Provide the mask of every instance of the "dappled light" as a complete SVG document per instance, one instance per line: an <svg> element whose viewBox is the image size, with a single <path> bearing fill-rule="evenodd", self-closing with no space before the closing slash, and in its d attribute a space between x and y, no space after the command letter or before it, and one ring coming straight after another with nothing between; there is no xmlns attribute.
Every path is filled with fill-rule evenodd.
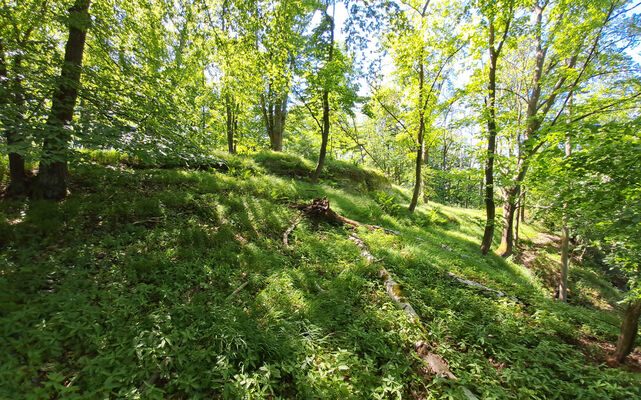
<svg viewBox="0 0 641 400"><path fill-rule="evenodd" d="M19 0L0 3L0 399L325 399L404 400L641 399L641 185L641 3L630 0L563 1L559 0L179 0Z"/></svg>

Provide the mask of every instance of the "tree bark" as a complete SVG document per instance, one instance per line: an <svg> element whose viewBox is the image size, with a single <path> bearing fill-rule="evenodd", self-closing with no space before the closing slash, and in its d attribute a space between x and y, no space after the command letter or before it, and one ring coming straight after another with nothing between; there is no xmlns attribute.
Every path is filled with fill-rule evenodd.
<svg viewBox="0 0 641 400"><path fill-rule="evenodd" d="M569 269L569 234L567 222L567 214L566 210L568 205L566 201L563 206L562 226L561 261L561 276L559 288L559 300L566 302L567 298L568 275ZM569 134L566 134L565 151L565 156L567 157L571 156L572 151L571 138ZM569 100L567 113L569 121L571 115L569 106L571 106L572 99L570 98Z"/></svg>
<svg viewBox="0 0 641 400"><path fill-rule="evenodd" d="M330 130L330 120L329 89L324 87L322 94L322 105L323 111L322 126L322 130L321 134L322 138L318 162L311 179L313 183L317 182L319 178L325 161ZM335 29L334 17L328 14L328 9L325 10L325 18L327 18L330 23L330 39L328 51L328 65L333 61L334 45L334 27ZM335 11L335 2L334 7L333 14Z"/></svg>
<svg viewBox="0 0 641 400"><path fill-rule="evenodd" d="M624 361L628 354L630 354L634 348L635 341L638 329L638 322L641 315L641 299L637 299L630 303L626 309L622 323L620 333L618 339L614 356L615 361L619 363Z"/></svg>
<svg viewBox="0 0 641 400"><path fill-rule="evenodd" d="M506 201L503 207L504 226L502 232L502 238L501 243L497 252L500 256L505 257L513 254L514 236L514 217L517 205L516 198L518 198L520 186L515 187L510 189L506 196Z"/></svg>
<svg viewBox="0 0 641 400"><path fill-rule="evenodd" d="M421 174L424 149L424 110L423 106L424 102L423 97L424 75L424 64L423 64L422 55L419 64L419 99L418 103L419 107L419 117L418 138L416 154L415 177L415 183L412 198L409 207L409 211L413 213L417 205L421 190L422 184Z"/></svg>
<svg viewBox="0 0 641 400"><path fill-rule="evenodd" d="M537 29L535 61L535 68L533 72L533 80L534 84L530 94L526 113L527 117L527 123L524 135L524 139L518 157L514 186L506 189L504 198L505 202L503 206L509 209L504 211L504 215L510 217L504 221L502 239L499 254L506 257L513 253L513 245L512 236L507 233L512 230L514 213L508 212L515 207L515 196L520 193L523 182L528 170L530 161L544 142L542 140L535 144L543 119L553 105L558 94L558 89L565 83L566 77L562 77L557 81L555 88L547 99L541 105L540 101L542 90L541 84L548 47L543 45L542 31L544 7L534 4L535 16ZM576 57L572 57L568 61L567 67L572 68L576 65Z"/></svg>
<svg viewBox="0 0 641 400"><path fill-rule="evenodd" d="M27 193L27 186L25 170L25 161L23 155L14 150L24 143L23 137L16 131L17 121L22 119L21 110L24 104L24 97L21 92L21 81L20 77L21 55L19 54L15 56L13 67L14 83L13 88L9 87L9 77L2 38L0 38L0 82L3 84L0 87L0 104L5 105L10 105L10 98L13 97L13 104L16 110L16 114L14 118L3 118L3 123L5 126L5 137L7 142L9 161L10 182L6 190L6 195L11 197L23 195Z"/></svg>
<svg viewBox="0 0 641 400"><path fill-rule="evenodd" d="M283 138L286 119L287 113L287 106L288 96L286 92L280 96L276 101L274 109L275 109L274 116L274 128L272 134L270 138L271 142L271 150L281 152L283 147Z"/></svg>
<svg viewBox="0 0 641 400"><path fill-rule="evenodd" d="M80 82L82 61L84 52L87 30L90 23L90 17L89 12L90 0L76 0L74 4L69 11L69 36L66 44L64 62L62 66L59 82L53 97L51 109L47 124L50 136L45 139L43 146L43 155L39 165L38 182L38 197L43 197L49 199L63 199L67 193L67 177L68 173L67 156L70 137L68 126L72 119Z"/></svg>
<svg viewBox="0 0 641 400"><path fill-rule="evenodd" d="M261 95L261 104L263 115L263 119L268 136L270 140L270 149L273 151L281 152L283 145L283 136L287 113L287 108L288 96L287 92L275 96L270 87L267 92L267 95Z"/></svg>
<svg viewBox="0 0 641 400"><path fill-rule="evenodd" d="M226 130L228 150L229 154L236 154L236 136L237 124L235 112L234 108L234 101L233 97L228 95L226 103Z"/></svg>
<svg viewBox="0 0 641 400"><path fill-rule="evenodd" d="M487 121L488 137L488 145L486 153L485 176L485 194L486 222L483 237L480 248L482 254L487 254L490 249L494 233L495 217L494 186L494 177L493 173L497 131L495 101L496 97L496 67L500 49L494 49L495 36L493 18L490 18L489 25L489 48L490 60L488 82Z"/></svg>
<svg viewBox="0 0 641 400"><path fill-rule="evenodd" d="M514 246L518 248L519 236L519 232L520 212L521 209L520 204L520 197L517 203L516 207L515 214L514 237Z"/></svg>

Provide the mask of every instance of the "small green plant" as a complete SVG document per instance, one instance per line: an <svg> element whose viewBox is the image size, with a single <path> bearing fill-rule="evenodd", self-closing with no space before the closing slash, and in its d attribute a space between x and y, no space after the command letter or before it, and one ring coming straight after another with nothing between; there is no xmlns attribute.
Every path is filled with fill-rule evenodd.
<svg viewBox="0 0 641 400"><path fill-rule="evenodd" d="M386 212L391 215L395 216L399 214L401 207L393 196L383 191L376 191L374 195L376 203Z"/></svg>

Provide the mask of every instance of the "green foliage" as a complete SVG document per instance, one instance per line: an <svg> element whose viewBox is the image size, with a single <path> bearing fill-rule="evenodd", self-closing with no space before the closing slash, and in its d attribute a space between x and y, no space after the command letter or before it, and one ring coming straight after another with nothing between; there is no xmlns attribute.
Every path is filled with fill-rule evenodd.
<svg viewBox="0 0 641 400"><path fill-rule="evenodd" d="M112 168L89 164L72 171L74 193L64 203L6 201L1 204L0 303L2 340L0 358L1 398L86 398L105 397L136 398L199 397L232 398L404 398L416 391L430 398L463 398L458 386L423 378L420 361L410 355L412 343L423 334L389 299L376 274L380 264L364 265L358 248L347 239L344 227L303 221L290 236L291 252L281 247L282 233L297 214L285 204L327 195L334 209L351 218L401 231L399 236L364 230L359 233L400 283L426 326L427 337L463 383L483 398L555 397L558 388L590 398L633 398L639 395L634 374L594 367L573 344L584 333L612 341L617 331L612 313L605 324L603 312L548 301L539 282L520 266L495 257L464 259L441 248L441 244L473 256L481 230L478 212L442 206L416 209L419 216L455 216L460 223L418 225L407 212L370 214L379 197L397 206L408 198L391 190L384 196L309 184L270 174L267 161L294 163L292 156L268 153L253 158L238 156L224 159L236 169L235 174L192 170ZM460 286L444 273L451 271L526 300L527 306ZM92 155L93 159L114 162L120 158L112 153ZM266 171L259 175L252 170L259 165Z"/></svg>
<svg viewBox="0 0 641 400"><path fill-rule="evenodd" d="M598 250L603 257L602 261L619 274L624 276L629 290L629 298L638 297L641 274L641 260L640 224L637 210L641 207L641 197L637 182L641 179L637 165L637 154L641 141L639 134L639 119L629 121L621 120L603 124L585 124L582 129L576 131L572 140L577 149L569 156L563 157L553 148L543 154L535 168L536 195L551 204L551 208L542 213L542 219L552 223L564 211L571 229L584 246L591 246ZM564 208L563 202L567 202L568 206Z"/></svg>
<svg viewBox="0 0 641 400"><path fill-rule="evenodd" d="M465 384L482 398L638 398L638 375L597 365L604 355L581 347L586 340L615 341L620 300L641 297L641 232L639 67L626 53L639 42L639 17L629 3L552 1L534 6L530 2L390 1L366 2L241 0L120 2L112 0L91 1L90 20L79 21L70 1L22 0L0 4L0 151L26 159L26 183L39 182L32 169L40 160L70 163L71 196L61 203L7 198L0 207L0 398L462 398L459 385L425 377L412 348L417 339L427 340ZM488 43L505 42L497 68L497 189L522 188L548 228L566 221L576 242L590 253L570 276L571 304L559 304L548 299L557 274L555 248L539 249L530 269L491 254L480 258L476 247L483 224L479 212L446 206L478 207L483 157L474 150L486 144ZM379 261L367 267L343 227L303 220L290 235L291 250L282 247L282 235L298 214L290 205L327 196L334 210L350 218L400 231L396 237L380 232L360 232ZM52 94L56 93L69 26L89 25L73 119L66 126L53 128ZM403 284L425 327L422 331L390 302L376 274L382 264ZM416 160L423 160L424 202L413 215L406 211L406 187L413 184ZM455 272L523 300L498 299L456 283L445 272ZM358 93L365 62L385 65L380 56L363 57L367 42L389 56L390 65L368 71L368 98ZM330 133L325 168L317 186L309 183L319 144L319 130ZM283 153L266 152L271 127L286 123ZM8 159L0 157L0 187L8 186ZM350 9L345 38L336 24L344 7ZM536 228L521 224L522 240L532 246ZM575 151L565 155L561 148L567 135Z"/></svg>
<svg viewBox="0 0 641 400"><path fill-rule="evenodd" d="M388 194L384 191L376 191L374 194L376 201L381 207L384 211L393 216L398 215L402 208L400 204L398 204L394 196Z"/></svg>

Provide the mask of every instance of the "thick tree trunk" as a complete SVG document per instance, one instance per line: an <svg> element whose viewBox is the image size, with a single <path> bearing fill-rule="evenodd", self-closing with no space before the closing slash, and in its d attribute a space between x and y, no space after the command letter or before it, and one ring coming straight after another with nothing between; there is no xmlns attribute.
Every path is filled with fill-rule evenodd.
<svg viewBox="0 0 641 400"><path fill-rule="evenodd" d="M322 138L318 162L311 179L313 183L317 182L320 176L325 161L330 130L330 120L329 89L323 89L322 98L323 117L322 120L322 130L321 134ZM326 17L330 23L330 39L328 53L328 65L333 61L334 45L334 17L329 15L326 10ZM334 5L334 13L335 11L335 3Z"/></svg>
<svg viewBox="0 0 641 400"><path fill-rule="evenodd" d="M509 190L506 194L505 202L503 208L504 226L503 226L501 243L497 252L501 257L507 257L513 253L514 235L514 217L517 205L515 200L518 196L519 187L517 186L516 188Z"/></svg>
<svg viewBox="0 0 641 400"><path fill-rule="evenodd" d="M279 96L274 96L270 86L267 95L261 95L261 104L263 115L263 119L268 136L270 140L270 149L273 151L282 151L284 130L287 113L287 108L288 94L286 93Z"/></svg>
<svg viewBox="0 0 641 400"><path fill-rule="evenodd" d="M620 334L618 339L614 356L615 361L619 363L624 361L628 354L630 354L634 348L636 338L638 329L638 322L641 315L641 299L638 299L628 304L625 312L621 327Z"/></svg>
<svg viewBox="0 0 641 400"><path fill-rule="evenodd" d="M67 192L67 155L70 136L68 126L72 119L80 83L81 69L87 31L90 21L89 8L91 0L76 0L69 12L69 35L65 50L65 55L58 86L52 100L51 110L47 123L50 136L45 139L43 146L43 155L39 165L38 184L38 196L50 199L60 199L65 197Z"/></svg>
<svg viewBox="0 0 641 400"><path fill-rule="evenodd" d="M422 58L419 64L419 99L418 103L419 107L419 123L418 132L415 171L415 183L412 198L409 207L409 211L413 213L417 205L421 190L422 184L421 174L422 170L422 164L424 149L424 113L423 104L424 68Z"/></svg>
<svg viewBox="0 0 641 400"><path fill-rule="evenodd" d="M3 118L3 123L5 126L5 136L9 152L9 161L10 181L5 194L10 197L23 195L27 193L27 187L25 169L25 162L23 156L14 149L23 143L23 138L16 130L17 120L22 118L20 110L24 104L24 98L21 92L20 68L21 64L21 57L19 54L15 56L13 72L15 76L13 80L15 83L12 91L9 87L9 78L2 38L0 38L0 104L5 105L9 105L11 96L14 100L14 105L16 108L16 114L13 119L9 118Z"/></svg>
<svg viewBox="0 0 641 400"><path fill-rule="evenodd" d="M286 120L287 112L287 105L288 97L286 93L276 100L274 108L274 122L272 134L270 137L270 146L271 150L280 152L282 151L284 130Z"/></svg>

